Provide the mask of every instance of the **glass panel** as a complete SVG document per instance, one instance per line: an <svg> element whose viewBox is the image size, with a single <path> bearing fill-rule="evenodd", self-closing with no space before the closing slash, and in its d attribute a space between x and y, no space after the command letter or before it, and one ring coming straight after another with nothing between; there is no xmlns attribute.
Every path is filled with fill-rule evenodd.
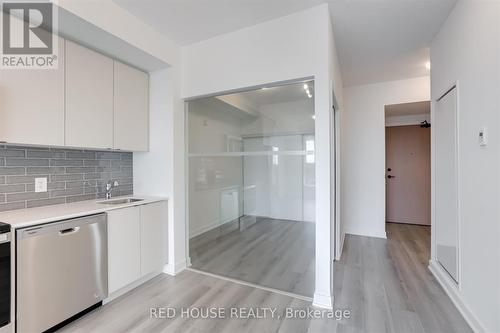
<svg viewBox="0 0 500 333"><path fill-rule="evenodd" d="M189 189L188 193L189 207L190 255L193 268L312 297L314 285L315 166L314 103L313 97L314 85L311 81L296 84L190 101L188 105Z"/></svg>

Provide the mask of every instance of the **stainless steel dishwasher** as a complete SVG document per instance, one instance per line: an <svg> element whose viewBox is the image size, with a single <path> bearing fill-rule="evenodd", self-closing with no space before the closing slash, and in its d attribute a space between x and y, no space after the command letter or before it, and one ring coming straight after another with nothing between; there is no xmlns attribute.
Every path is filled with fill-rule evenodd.
<svg viewBox="0 0 500 333"><path fill-rule="evenodd" d="M42 332L51 328L94 306L98 306L107 295L107 226L105 214L99 214L17 230L17 269L16 273L17 289L17 332Z"/></svg>

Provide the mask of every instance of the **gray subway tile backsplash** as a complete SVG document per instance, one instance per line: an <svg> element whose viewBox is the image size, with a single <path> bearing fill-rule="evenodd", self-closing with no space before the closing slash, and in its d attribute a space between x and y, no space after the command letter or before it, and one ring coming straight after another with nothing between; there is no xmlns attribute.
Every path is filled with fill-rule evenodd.
<svg viewBox="0 0 500 333"><path fill-rule="evenodd" d="M66 152L58 150L54 151L55 150L27 150L26 157L31 158L60 158L64 159L66 154Z"/></svg>
<svg viewBox="0 0 500 333"><path fill-rule="evenodd" d="M22 167L0 167L0 175L24 175L26 171L26 168Z"/></svg>
<svg viewBox="0 0 500 333"><path fill-rule="evenodd" d="M21 202L6 203L0 204L0 211L6 211L13 210L22 209L26 208L26 201L19 201Z"/></svg>
<svg viewBox="0 0 500 333"><path fill-rule="evenodd" d="M83 166L84 161L83 160L75 159L51 159L50 162L50 166L73 166L71 167L78 166Z"/></svg>
<svg viewBox="0 0 500 333"><path fill-rule="evenodd" d="M8 166L49 166L49 159L36 159L16 158L6 158L6 162L5 165Z"/></svg>
<svg viewBox="0 0 500 333"><path fill-rule="evenodd" d="M21 193L11 193L7 194L6 199L7 197L7 202L13 202L24 201L40 199L44 199L49 197L49 193L47 192L42 192L38 193L34 192L25 192Z"/></svg>
<svg viewBox="0 0 500 333"><path fill-rule="evenodd" d="M26 155L26 151L24 150L8 148L6 149L1 149L0 152L0 157L25 157Z"/></svg>
<svg viewBox="0 0 500 333"><path fill-rule="evenodd" d="M118 180L120 185L111 192L113 196L133 194L133 154L124 152L81 150L41 147L6 146L0 145L0 211L13 210L102 198L105 194L105 185L108 180ZM35 193L35 178L47 177L48 192Z"/></svg>
<svg viewBox="0 0 500 333"><path fill-rule="evenodd" d="M16 193L23 192L27 189L25 189L26 185L22 184L15 184L13 185L0 185L0 193Z"/></svg>
<svg viewBox="0 0 500 333"><path fill-rule="evenodd" d="M50 205L61 204L67 203L66 202L66 198L62 197L63 198L52 198L48 199L32 200L27 202L27 208L32 208Z"/></svg>

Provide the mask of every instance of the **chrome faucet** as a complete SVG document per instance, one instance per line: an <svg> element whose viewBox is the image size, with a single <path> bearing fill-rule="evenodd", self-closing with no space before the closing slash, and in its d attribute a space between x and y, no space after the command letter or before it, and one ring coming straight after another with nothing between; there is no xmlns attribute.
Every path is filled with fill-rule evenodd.
<svg viewBox="0 0 500 333"><path fill-rule="evenodd" d="M119 186L119 182L117 180L113 181L112 180L108 180L106 184L106 191L105 196L106 194L106 199L111 199L111 193L112 189Z"/></svg>

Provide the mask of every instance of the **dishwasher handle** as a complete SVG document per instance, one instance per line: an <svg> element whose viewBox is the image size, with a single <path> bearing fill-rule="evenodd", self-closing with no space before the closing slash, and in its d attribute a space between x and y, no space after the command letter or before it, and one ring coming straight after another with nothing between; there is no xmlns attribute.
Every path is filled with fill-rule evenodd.
<svg viewBox="0 0 500 333"><path fill-rule="evenodd" d="M28 238L44 235L51 234L57 234L58 236L62 236L74 234L78 232L80 228L86 225L97 223L106 223L107 218L105 213L98 213L100 214L89 215L66 220L62 220L55 222L37 226L17 229L16 234L16 238L19 242L23 239Z"/></svg>
<svg viewBox="0 0 500 333"><path fill-rule="evenodd" d="M62 236L63 236L75 233L79 231L80 229L80 227L74 227L65 229L59 231L59 235Z"/></svg>

